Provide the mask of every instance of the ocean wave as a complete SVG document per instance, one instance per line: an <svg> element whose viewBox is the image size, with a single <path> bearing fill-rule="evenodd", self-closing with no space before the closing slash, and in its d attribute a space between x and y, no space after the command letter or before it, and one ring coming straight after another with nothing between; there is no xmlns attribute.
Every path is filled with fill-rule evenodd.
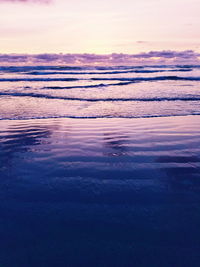
<svg viewBox="0 0 200 267"><path fill-rule="evenodd" d="M129 66L122 65L110 66L84 66L86 65L80 66L71 66L57 65L59 66L41 65L43 66L37 65L39 66L0 66L0 71L3 72L8 72L12 73L38 71L89 71L93 70L100 71L109 71L132 70L136 70L141 71L146 69L147 68L151 68L159 70L163 70L167 68L171 70L184 71L200 68L200 66L198 65L153 65L133 66L129 65Z"/></svg>
<svg viewBox="0 0 200 267"><path fill-rule="evenodd" d="M132 77L134 78L128 77L121 77L115 78L117 77L111 78L96 78L98 77L91 78L91 80L98 81L102 80L103 81L130 81L134 82L151 81L157 81L172 80L176 81L180 80L187 81L200 81L200 77L189 77L171 76L157 76L155 77Z"/></svg>
<svg viewBox="0 0 200 267"><path fill-rule="evenodd" d="M7 117L1 118L0 117L0 121L7 120L15 121L16 120L22 120L49 119L90 119L108 119L106 118L114 119L118 119L122 118L127 119L131 119L150 118L155 118L174 117L199 116L200 114L200 113L196 112L193 114L179 114L161 115L163 114L157 115L128 115L130 116L124 115L126 116L120 115L115 116L109 115L105 115L81 116L62 115L54 116L32 116L26 117L20 116L12 118Z"/></svg>
<svg viewBox="0 0 200 267"><path fill-rule="evenodd" d="M15 73L20 72L35 71L46 70L73 70L75 71L82 70L86 69L84 67L72 66L0 66L0 71L7 72L12 72L10 73L17 72Z"/></svg>
<svg viewBox="0 0 200 267"><path fill-rule="evenodd" d="M113 83L107 84L103 83L92 85L88 85L72 86L47 86L40 88L43 89L53 89L57 90L72 89L79 89L96 88L103 87L118 86L122 86L130 84L134 83L133 82L129 82L130 81L126 82ZM28 88L30 88L29 86Z"/></svg>
<svg viewBox="0 0 200 267"><path fill-rule="evenodd" d="M50 82L59 81L77 81L80 79L76 78L0 78L0 82L25 82L23 81L28 82L47 82L52 81Z"/></svg>
<svg viewBox="0 0 200 267"><path fill-rule="evenodd" d="M97 72L92 71L92 72L85 71L77 72L72 72L54 71L37 71L27 72L24 74L31 75L36 75L40 76L47 75L109 75L116 74L141 73L145 73L149 74L154 73L173 72L189 72L193 70L191 69L187 68L189 69L176 69L162 70L164 69L156 70L133 70L115 71Z"/></svg>
<svg viewBox="0 0 200 267"><path fill-rule="evenodd" d="M96 102L100 102L98 101L107 102L105 101L112 102L128 102L126 101L133 102L143 102L162 101L200 101L200 96L196 97L164 97L144 98L88 98L72 97L56 96L43 94L35 93L12 92L11 93L7 92L6 92L0 92L0 96L5 96L24 97L42 98L49 99L65 100L72 101L77 101Z"/></svg>
<svg viewBox="0 0 200 267"><path fill-rule="evenodd" d="M87 79L83 78L84 79L78 78L0 78L0 82L21 82L25 81L30 82L43 82L70 81L78 81L82 80L93 81L126 81L133 82L152 81L162 81L169 80L180 81L178 80L187 81L200 81L200 77L190 77L172 76L158 76L154 77L111 77L107 78L105 77L100 78L96 77Z"/></svg>

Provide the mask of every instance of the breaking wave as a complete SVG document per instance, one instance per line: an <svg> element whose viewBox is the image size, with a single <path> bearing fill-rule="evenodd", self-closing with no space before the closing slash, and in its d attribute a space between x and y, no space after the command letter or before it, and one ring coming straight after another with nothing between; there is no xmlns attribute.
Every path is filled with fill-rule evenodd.
<svg viewBox="0 0 200 267"><path fill-rule="evenodd" d="M88 79L80 78L0 78L0 82L57 82L61 81L65 82L86 80L97 81L126 81L133 82L152 81L163 81L167 80L180 81L178 80L187 81L200 81L200 77L189 77L171 76L159 76L155 77L109 77L110 78L105 77L101 78L97 77L92 77Z"/></svg>
<svg viewBox="0 0 200 267"><path fill-rule="evenodd" d="M118 118L161 117L170 116L200 115L200 66L186 65L167 66L162 65L160 66L57 66L0 66L0 119L18 119L41 118Z"/></svg>
<svg viewBox="0 0 200 267"><path fill-rule="evenodd" d="M93 102L104 101L102 102L110 101L114 102L119 101L138 101L142 102L159 101L200 101L200 97L166 97L146 98L101 98L88 98L70 97L58 96L42 94L34 93L28 93L16 92L10 93L4 92L0 92L0 96L6 96L25 97L41 98L52 99L56 99L72 101L82 101Z"/></svg>

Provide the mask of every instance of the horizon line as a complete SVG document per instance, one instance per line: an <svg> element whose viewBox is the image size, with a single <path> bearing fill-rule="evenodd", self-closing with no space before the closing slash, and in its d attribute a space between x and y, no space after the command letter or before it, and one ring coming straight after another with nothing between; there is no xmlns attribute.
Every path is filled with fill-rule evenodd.
<svg viewBox="0 0 200 267"><path fill-rule="evenodd" d="M122 64L145 65L143 64L152 65L163 65L161 64L170 65L185 64L189 64L200 65L200 53L196 51L192 50L185 50L181 51L173 50L160 50L158 51L154 50L154 51L135 53L136 54L118 53L101 54L91 53L38 53L34 54L22 53L0 53L0 64L6 65L9 64L22 64L20 65L29 64L27 65L33 64L33 65L41 63L42 64L56 64L87 65L93 64L98 65L111 65Z"/></svg>

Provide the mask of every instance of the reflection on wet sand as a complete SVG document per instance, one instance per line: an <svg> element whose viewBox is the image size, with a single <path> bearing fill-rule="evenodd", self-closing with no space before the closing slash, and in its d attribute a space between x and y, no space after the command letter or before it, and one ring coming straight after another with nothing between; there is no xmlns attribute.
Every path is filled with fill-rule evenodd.
<svg viewBox="0 0 200 267"><path fill-rule="evenodd" d="M157 266L169 267L174 266L196 266L196 262L200 260L199 249L200 232L199 228L200 220L200 168L200 149L198 145L200 140L199 116L191 119L184 118L180 120L176 118L132 120L93 120L54 119L50 120L11 121L1 122L0 141L0 197L1 201L0 210L1 218L0 265L7 267L31 267L42 266L46 267L63 266L112 266L129 266L132 261L136 267Z"/></svg>
<svg viewBox="0 0 200 267"><path fill-rule="evenodd" d="M176 190L180 190L181 189L199 191L200 187L200 157L198 156L180 156L176 155L178 156L167 156L161 157L161 156L156 159L156 162L163 163L169 163L175 166L169 166L161 169L167 174L168 179L167 183Z"/></svg>
<svg viewBox="0 0 200 267"><path fill-rule="evenodd" d="M28 152L30 152L32 147L36 146L41 144L43 140L48 140L51 134L51 131L45 127L40 125L34 126L29 125L28 127L13 127L4 132L0 131L0 156L1 154L0 168L11 168L17 158L18 157L22 154Z"/></svg>
<svg viewBox="0 0 200 267"><path fill-rule="evenodd" d="M105 148L105 150L109 150L109 151L105 153L105 155L113 157L121 156L126 155L127 148L126 144L129 137L127 135L123 134L120 135L119 133L111 132L105 132L104 135L103 140L103 144Z"/></svg>

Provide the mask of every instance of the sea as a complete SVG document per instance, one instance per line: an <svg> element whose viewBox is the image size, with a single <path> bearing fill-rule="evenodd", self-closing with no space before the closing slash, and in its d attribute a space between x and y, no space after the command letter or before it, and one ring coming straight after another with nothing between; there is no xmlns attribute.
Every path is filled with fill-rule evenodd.
<svg viewBox="0 0 200 267"><path fill-rule="evenodd" d="M90 67L85 66L81 67L59 66L20 66L16 67L8 66L0 67L0 119L23 119L46 118L132 118L155 117L195 115L200 114L200 66L165 66L134 66Z"/></svg>
<svg viewBox="0 0 200 267"><path fill-rule="evenodd" d="M200 115L200 66L186 65L161 66L0 66L0 267L200 267Z"/></svg>

